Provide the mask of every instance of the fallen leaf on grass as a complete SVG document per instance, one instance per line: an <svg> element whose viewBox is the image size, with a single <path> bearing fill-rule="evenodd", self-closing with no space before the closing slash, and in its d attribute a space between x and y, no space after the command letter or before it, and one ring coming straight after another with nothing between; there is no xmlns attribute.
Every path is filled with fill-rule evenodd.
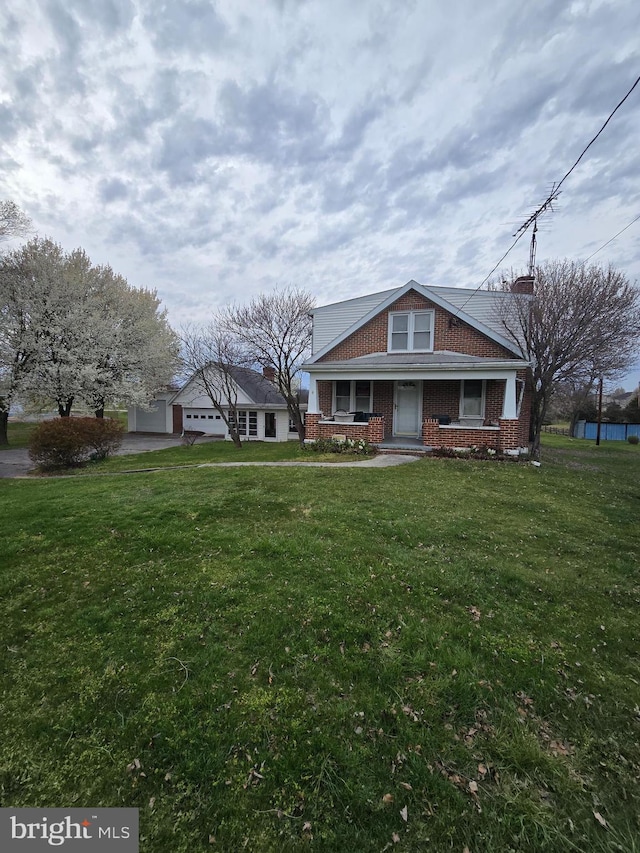
<svg viewBox="0 0 640 853"><path fill-rule="evenodd" d="M400 782L399 784L404 788L407 790L412 790L412 787L410 783L404 782Z"/></svg>
<svg viewBox="0 0 640 853"><path fill-rule="evenodd" d="M303 832L310 832L312 827L312 826L311 822L308 821L304 823L303 828Z"/></svg>
<svg viewBox="0 0 640 853"><path fill-rule="evenodd" d="M394 797L391 793L387 793L383 795L382 799L384 803L391 803L394 801Z"/></svg>
<svg viewBox="0 0 640 853"><path fill-rule="evenodd" d="M396 833L394 832L392 835L392 840L394 844L396 844L400 842L400 836Z"/></svg>
<svg viewBox="0 0 640 853"><path fill-rule="evenodd" d="M402 816L403 821L407 822L408 820L408 809L406 805L400 812L401 818Z"/></svg>
<svg viewBox="0 0 640 853"><path fill-rule="evenodd" d="M549 748L554 755L560 755L565 756L570 755L573 751L573 747L565 741L566 742L561 742L553 740L549 744Z"/></svg>
<svg viewBox="0 0 640 853"><path fill-rule="evenodd" d="M469 791L473 794L477 794L478 788L478 784L474 780L470 780L468 784Z"/></svg>
<svg viewBox="0 0 640 853"><path fill-rule="evenodd" d="M605 828L609 827L608 826L606 819L598 812L594 811L593 813L598 823Z"/></svg>

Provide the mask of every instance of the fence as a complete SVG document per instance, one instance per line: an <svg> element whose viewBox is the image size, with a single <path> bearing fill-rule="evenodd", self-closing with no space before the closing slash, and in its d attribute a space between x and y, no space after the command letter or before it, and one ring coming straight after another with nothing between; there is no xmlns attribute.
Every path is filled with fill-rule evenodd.
<svg viewBox="0 0 640 853"><path fill-rule="evenodd" d="M569 436L571 435L569 428L564 428L546 425L542 425L542 431L553 434Z"/></svg>
<svg viewBox="0 0 640 853"><path fill-rule="evenodd" d="M623 441L627 440L628 436L633 435L640 437L640 424L601 422L600 438L604 441ZM581 420L577 422L574 432L574 438L582 438L595 440L597 433L597 422L589 422Z"/></svg>

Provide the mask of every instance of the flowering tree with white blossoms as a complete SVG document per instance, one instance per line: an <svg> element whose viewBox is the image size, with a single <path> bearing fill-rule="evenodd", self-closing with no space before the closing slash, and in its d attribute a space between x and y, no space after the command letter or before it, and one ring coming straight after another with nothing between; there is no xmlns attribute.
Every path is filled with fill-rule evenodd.
<svg viewBox="0 0 640 853"><path fill-rule="evenodd" d="M179 345L154 292L131 287L108 267L94 267L82 249L66 254L59 245L48 239L37 238L4 256L0 262L0 382L2 386L3 404L0 413L0 443L6 443L6 427L9 408L16 396L55 401L60 416L68 416L75 400L92 406L100 417L107 401L146 405L155 392L171 380L176 367Z"/></svg>

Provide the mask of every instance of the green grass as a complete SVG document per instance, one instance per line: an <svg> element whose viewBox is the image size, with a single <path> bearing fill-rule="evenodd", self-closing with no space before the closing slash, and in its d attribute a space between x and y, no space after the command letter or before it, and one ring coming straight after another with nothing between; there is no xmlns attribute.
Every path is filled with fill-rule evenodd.
<svg viewBox="0 0 640 853"><path fill-rule="evenodd" d="M189 446L180 444L166 449L123 456L115 456L82 469L81 473L107 473L161 467L186 466L220 462L249 462L303 460L314 461L325 460L326 456L301 450L297 441L275 443L254 441L245 442L239 450L229 441L205 441ZM333 454L331 458L339 460L341 458Z"/></svg>
<svg viewBox="0 0 640 853"><path fill-rule="evenodd" d="M638 656L640 449L615 441L601 446L548 435L541 466L430 459L392 469L208 468L103 478L0 481L1 611L0 789L3 806L139 806L143 851L458 851L639 851L640 671Z"/></svg>
<svg viewBox="0 0 640 853"><path fill-rule="evenodd" d="M8 445L0 445L0 452L8 449L23 448L28 447L31 434L37 425L36 423L9 421L7 431Z"/></svg>
<svg viewBox="0 0 640 853"><path fill-rule="evenodd" d="M7 449L24 448L28 447L31 434L38 424L34 422L18 421L11 420L8 424L7 436L9 445L0 445L0 452ZM118 410L105 410L105 417L111 417L121 421L126 429L127 425L127 415L126 411Z"/></svg>

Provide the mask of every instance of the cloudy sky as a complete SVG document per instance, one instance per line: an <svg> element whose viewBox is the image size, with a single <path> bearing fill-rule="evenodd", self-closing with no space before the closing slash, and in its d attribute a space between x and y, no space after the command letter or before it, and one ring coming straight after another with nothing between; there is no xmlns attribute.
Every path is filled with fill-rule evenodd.
<svg viewBox="0 0 640 853"><path fill-rule="evenodd" d="M636 0L515 0L167 0L3 0L0 18L0 198L11 198L30 215L39 234L53 237L68 249L82 245L96 263L109 263L134 285L157 288L174 325L204 317L210 309L283 284L309 288L320 304L400 285L413 277L421 283L477 287L513 240L511 235L565 173L640 73L640 3ZM538 259L588 256L640 213L640 85L564 185L556 212L546 218L540 232ZM640 221L593 259L613 263L640 282ZM522 269L529 253L526 237L504 263Z"/></svg>

